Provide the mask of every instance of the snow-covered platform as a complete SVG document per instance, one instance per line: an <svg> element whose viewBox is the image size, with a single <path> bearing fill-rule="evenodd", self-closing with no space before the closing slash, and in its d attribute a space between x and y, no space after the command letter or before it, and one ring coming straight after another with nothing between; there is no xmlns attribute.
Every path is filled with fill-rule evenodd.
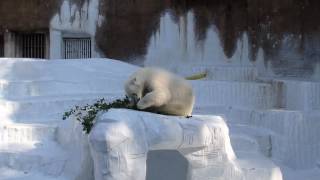
<svg viewBox="0 0 320 180"><path fill-rule="evenodd" d="M0 58L0 179L7 180L94 180L93 165L88 142L88 136L82 132L82 126L71 119L62 122L62 114L74 105L81 105L94 102L98 99L105 98L110 101L116 98L123 97L123 84L127 77L139 67L109 59L63 60L40 60L30 59ZM291 79L268 79L259 77L254 67L240 66L186 66L176 72L186 76L205 71L209 74L207 79L192 81L196 96L196 103L193 114L206 115L210 114L222 116L214 118L211 125L216 128L223 127L219 138L227 144L219 146L219 150L209 158L208 163L218 157L224 158L229 168L221 168L227 166L212 166L217 171L212 171L213 174L228 174L217 179L223 179L231 177L247 180L259 180L257 174L265 174L261 178L267 180L273 179L270 174L280 169L284 180L298 180L303 179L318 180L320 176L320 120L320 82L314 81ZM182 142L182 140L162 139L160 135L153 142L159 143L147 145L147 180L183 180L187 178L190 159L186 154L192 154L165 144L167 142ZM199 128L191 130L199 132L207 127L203 120L204 116L195 116L191 119L143 113L138 116L135 111L109 118L117 122L132 119L137 122L146 122L140 133L161 132L167 137L171 137L169 133L176 133L177 138L183 138L181 122L192 122L190 128ZM234 157L227 151L222 148L232 146ZM200 146L205 133L198 133ZM192 153L207 148L203 147L192 148ZM108 116L115 115L118 110L112 110ZM166 127L171 124L178 128ZM226 172L236 172L231 176ZM150 139L157 136L145 136Z"/></svg>
<svg viewBox="0 0 320 180"><path fill-rule="evenodd" d="M75 105L82 105L94 102L99 99L104 98L111 100L124 95L123 84L129 74L138 68L137 67L117 61L109 59L71 60L69 61L61 60L20 59L18 58L0 58L0 170L0 180L87 180L93 178L91 159L87 142L87 136L82 133L82 127L72 120L62 121L62 117L63 113Z"/></svg>
<svg viewBox="0 0 320 180"><path fill-rule="evenodd" d="M273 180L282 180L282 175L280 169L269 160L263 157L259 154L254 154L247 153L247 160L243 159L237 159L231 146L230 141L228 128L222 116L196 115L190 118L171 116L167 116L144 112L121 109L111 109L110 111L100 116L90 135L90 144L92 156L94 160L95 174L95 180L142 180L146 179L147 167L147 155L149 151L156 150L177 150L187 160L188 164L187 179L194 180L201 180L220 179L231 180L250 179ZM150 178L154 180L160 179L159 177ZM250 162L255 162L254 166Z"/></svg>

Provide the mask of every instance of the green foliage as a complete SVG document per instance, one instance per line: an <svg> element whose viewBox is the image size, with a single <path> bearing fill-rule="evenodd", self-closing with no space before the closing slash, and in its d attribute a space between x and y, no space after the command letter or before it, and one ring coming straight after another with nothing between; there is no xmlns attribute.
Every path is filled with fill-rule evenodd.
<svg viewBox="0 0 320 180"><path fill-rule="evenodd" d="M71 116L75 117L77 121L81 123L83 127L83 131L84 131L88 134L89 134L94 124L94 121L98 113L102 111L107 111L111 108L122 108L133 109L137 110L136 106L131 104L129 99L127 96L123 99L118 99L114 101L109 103L103 98L99 100L92 105L87 104L87 105L80 107L82 106L76 106L63 114L63 121Z"/></svg>

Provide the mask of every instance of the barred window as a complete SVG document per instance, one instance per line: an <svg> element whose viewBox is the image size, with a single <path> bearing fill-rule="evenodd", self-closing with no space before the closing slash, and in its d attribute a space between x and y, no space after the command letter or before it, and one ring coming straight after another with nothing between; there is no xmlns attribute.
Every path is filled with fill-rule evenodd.
<svg viewBox="0 0 320 180"><path fill-rule="evenodd" d="M65 59L76 59L87 58L91 58L91 39L89 38L64 38L63 41L63 55Z"/></svg>
<svg viewBox="0 0 320 180"><path fill-rule="evenodd" d="M46 34L44 33L15 33L15 56L17 57L30 58L45 58L46 56Z"/></svg>

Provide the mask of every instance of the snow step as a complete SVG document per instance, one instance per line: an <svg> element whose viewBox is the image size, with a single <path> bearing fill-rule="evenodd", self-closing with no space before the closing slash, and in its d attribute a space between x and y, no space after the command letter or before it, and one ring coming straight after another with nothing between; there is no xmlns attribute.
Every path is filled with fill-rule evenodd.
<svg viewBox="0 0 320 180"><path fill-rule="evenodd" d="M211 114L220 115L224 116L226 121L230 124L250 124L251 122L251 115L254 111L255 112L259 110L254 110L250 108L242 108L229 106L213 105L208 106L204 106L200 105L202 106L196 106L194 107L193 114Z"/></svg>
<svg viewBox="0 0 320 180"><path fill-rule="evenodd" d="M67 80L63 81L59 80L27 81L12 81L0 80L0 98L11 99L18 99L36 96L44 96L65 95L70 95L84 93L82 94L95 93L100 93L100 94L108 92L123 92L123 84L127 77L111 78L106 77L104 78L95 78L94 81L69 81Z"/></svg>
<svg viewBox="0 0 320 180"><path fill-rule="evenodd" d="M30 143L0 143L0 168L10 168L19 171L26 172L37 171L45 175L56 177L61 175L67 161L65 152L60 148L57 143L46 141L48 142Z"/></svg>
<svg viewBox="0 0 320 180"><path fill-rule="evenodd" d="M283 174L285 180L319 180L320 174L320 169L315 168L311 169L303 170L292 169L285 167L281 167Z"/></svg>
<svg viewBox="0 0 320 180"><path fill-rule="evenodd" d="M244 152L242 152L237 154L237 162L241 169L244 175L244 179L249 180L283 180L282 173L279 167L269 159L258 153Z"/></svg>
<svg viewBox="0 0 320 180"><path fill-rule="evenodd" d="M229 127L229 131L232 136L233 133L233 135L241 137L243 141L247 141L246 145L255 144L253 141L257 141L256 142L258 146L258 149L257 146L253 146L251 152L256 152L255 150L259 149L257 151L267 157L271 157L272 153L272 143L271 139L272 133L271 131L265 129L252 127L244 125L230 125ZM241 148L245 150L246 149L251 148L247 146L240 147L235 144L236 148L237 148L239 148L238 152L235 148L236 153L241 151ZM248 139L252 139L252 142L251 140L250 140ZM246 137L246 139L243 138Z"/></svg>
<svg viewBox="0 0 320 180"><path fill-rule="evenodd" d="M3 180L67 180L66 178L62 177L54 177L46 176L38 172L20 171L15 170L10 168L0 168L0 179Z"/></svg>
<svg viewBox="0 0 320 180"><path fill-rule="evenodd" d="M56 136L57 126L55 125L35 124L22 124L18 123L20 124L10 124L0 125L0 139L1 143L20 143L33 142L37 142L47 140L54 140Z"/></svg>
<svg viewBox="0 0 320 180"><path fill-rule="evenodd" d="M195 92L196 100L195 106L210 106L217 105L226 106L243 107L255 109L267 109L271 108L275 106L275 97L273 92L273 88L271 84L264 83L250 82L241 82L219 81L203 81L200 80L196 81L191 81Z"/></svg>
<svg viewBox="0 0 320 180"><path fill-rule="evenodd" d="M45 121L41 122L56 120L61 120L63 113L69 110L76 105L82 105L91 104L104 97L107 101L111 101L123 97L123 94L116 93L110 94L106 94L89 94L85 95L63 96L55 96L39 97L35 97L17 101L0 100L0 113L1 111L0 117L5 121L11 122L12 121L17 122L21 122L21 119L24 119L23 123L33 123L40 119Z"/></svg>
<svg viewBox="0 0 320 180"><path fill-rule="evenodd" d="M245 108L228 106L202 106L194 108L194 113L211 114L222 114L225 118L229 124L238 124L249 125L257 127L266 128L271 130L276 133L283 135L288 131L288 127L286 124L292 125L297 124L302 121L305 117L304 113L300 111L293 110L277 109L271 109L261 110ZM310 112L307 114L316 114L311 112Z"/></svg>
<svg viewBox="0 0 320 180"><path fill-rule="evenodd" d="M231 144L233 149L236 154L243 152L252 152L252 153L256 152L256 153L260 152L259 146L256 140L253 138L243 134L238 134L232 133L230 134L230 138Z"/></svg>
<svg viewBox="0 0 320 180"><path fill-rule="evenodd" d="M184 77L187 77L192 75L207 72L207 77L203 80L207 80L238 81L252 81L256 80L258 76L258 72L256 68L252 66L210 66L196 65L191 67L189 66L179 66L174 72Z"/></svg>
<svg viewBox="0 0 320 180"><path fill-rule="evenodd" d="M288 109L297 110L311 111L309 110L320 110L320 82L305 81L291 80L276 80L276 82L282 86L282 95L283 93L282 99L282 105Z"/></svg>
<svg viewBox="0 0 320 180"><path fill-rule="evenodd" d="M115 79L122 76L125 76L132 73L133 71L137 70L137 66L134 66L127 63L116 60L101 58L79 59L74 61L56 60L53 61L36 59L16 58L5 58L0 60L0 67L4 70L0 72L0 80L12 81L45 80L68 80L72 81L87 80L92 80L96 78L103 78L109 76L115 77ZM5 70L11 70L9 71L3 71Z"/></svg>

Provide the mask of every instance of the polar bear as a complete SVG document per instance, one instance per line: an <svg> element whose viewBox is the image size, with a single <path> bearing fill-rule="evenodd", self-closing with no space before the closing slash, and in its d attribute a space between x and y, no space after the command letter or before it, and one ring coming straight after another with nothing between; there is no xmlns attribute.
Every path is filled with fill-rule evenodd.
<svg viewBox="0 0 320 180"><path fill-rule="evenodd" d="M146 67L140 69L131 75L125 84L125 90L126 94L131 100L135 105L136 103L138 109L160 113L170 115L187 116L187 117L191 116L195 99L192 87L186 80L175 75L167 71L158 68L150 67Z"/></svg>

